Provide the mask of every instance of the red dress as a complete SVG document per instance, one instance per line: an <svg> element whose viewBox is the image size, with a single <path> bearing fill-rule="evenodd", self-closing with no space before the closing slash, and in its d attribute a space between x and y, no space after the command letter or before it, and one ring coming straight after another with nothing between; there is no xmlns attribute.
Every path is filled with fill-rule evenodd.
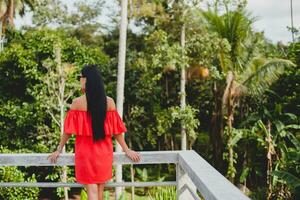
<svg viewBox="0 0 300 200"><path fill-rule="evenodd" d="M64 122L64 132L68 134L76 134L75 145L75 172L76 182L83 184L104 183L108 181L112 178L113 147L112 138L113 134L121 134L127 131L126 127L116 109L107 111L105 120L104 125L105 134L106 136L104 140L93 142L91 120L91 118L87 111L81 110L74 110L70 109L67 112Z"/></svg>

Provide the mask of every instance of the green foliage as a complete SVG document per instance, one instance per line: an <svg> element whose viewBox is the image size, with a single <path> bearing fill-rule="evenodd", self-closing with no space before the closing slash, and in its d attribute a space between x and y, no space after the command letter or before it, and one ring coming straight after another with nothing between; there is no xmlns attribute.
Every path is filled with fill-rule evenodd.
<svg viewBox="0 0 300 200"><path fill-rule="evenodd" d="M1 187L0 190L0 198L5 199L24 200L24 199L29 200L35 200L38 198L40 189L38 188L27 188L7 187ZM36 182L36 179L34 173L32 176L25 178L25 174L16 167L0 167L0 178L1 182Z"/></svg>
<svg viewBox="0 0 300 200"><path fill-rule="evenodd" d="M82 188L84 189L81 189L80 196L80 200L88 200L88 197L87 193L86 188ZM104 191L104 200L109 200L110 199L109 196L109 191Z"/></svg>
<svg viewBox="0 0 300 200"><path fill-rule="evenodd" d="M148 172L147 168L139 169L141 168L136 168L136 170L138 177L136 177L140 180L138 181L144 182L156 180L154 181L162 181L166 178L164 177L158 177L157 179L157 174L153 175L150 176L150 174L148 174ZM153 174L153 170L150 170L152 173Z"/></svg>
<svg viewBox="0 0 300 200"><path fill-rule="evenodd" d="M189 61L188 61L190 66L197 65L203 66L209 68L211 77L217 79L221 79L221 72L226 71L226 67L231 63L228 63L228 55L230 51L230 45L226 39L220 38L214 33L207 32L203 30L201 34L194 34L189 37L187 41L186 47L186 51Z"/></svg>
<svg viewBox="0 0 300 200"><path fill-rule="evenodd" d="M275 102L279 105L282 112L292 113L299 117L300 115L300 86L299 88L300 82L300 42L294 43L286 47L286 52L283 52L283 54L288 54L288 58L296 64L296 66L285 70L284 74L279 79L271 88L273 92L268 94L268 102ZM271 103L268 107L272 107Z"/></svg>
<svg viewBox="0 0 300 200"><path fill-rule="evenodd" d="M82 200L88 200L88 196L86 190L85 189L81 189L80 198Z"/></svg>
<svg viewBox="0 0 300 200"><path fill-rule="evenodd" d="M167 33L161 30L159 30L154 32L145 40L150 44L151 44L155 43L154 53L152 56L152 65L156 67L160 67L161 69L165 68L169 68L174 70L178 68L185 67L187 67L187 59L188 59L185 55L185 51L180 45L178 42L174 42L170 43Z"/></svg>
<svg viewBox="0 0 300 200"><path fill-rule="evenodd" d="M228 127L226 126L224 130L224 137L225 141L228 141L226 145L226 150L233 149L237 148L238 144L239 141L245 137L249 130L245 129L238 129L232 128L231 132L232 136L231 135L232 139L230 140L228 140L229 135L228 131ZM238 155L237 152L234 151L233 156L233 165L228 165L227 174L228 177L235 177L235 175L237 172L236 168L233 166L238 163L237 162ZM249 169L244 169L243 173L240 178L241 180L245 180ZM229 161L229 156L228 152L224 152L223 155L223 159L227 161Z"/></svg>
<svg viewBox="0 0 300 200"><path fill-rule="evenodd" d="M300 184L300 179L292 174L288 172L279 170L277 170L272 173L272 175L273 175L277 177L281 180L288 184L292 188L295 193L296 191L297 193L296 188L299 188Z"/></svg>
<svg viewBox="0 0 300 200"><path fill-rule="evenodd" d="M170 133L174 133L172 135L176 134L180 135L180 124L182 123L185 125L186 131L189 137L188 139L192 144L196 139L198 134L197 134L196 130L200 124L199 120L195 117L198 111L199 110L191 107L192 106L187 105L183 111L179 106L173 106L164 111L165 110L156 113L157 127L157 135L159 136L166 135L170 135ZM175 131L174 128L178 128L178 132Z"/></svg>
<svg viewBox="0 0 300 200"><path fill-rule="evenodd" d="M280 136L288 139L293 145L294 146L289 146L288 144L284 143L279 143L280 150L282 155L281 159L278 162L276 168L272 173L272 175L276 181L280 182L287 185L290 188L295 199L299 198L300 196L299 190L300 186L300 144L299 139L297 139L291 131L292 130L300 130L300 126L298 125L286 125L288 126L283 125L279 131ZM282 134L283 131L286 134ZM275 185L276 183L277 182L272 183Z"/></svg>
<svg viewBox="0 0 300 200"><path fill-rule="evenodd" d="M129 130L126 139L135 150L164 150L179 149L181 124L184 123L188 136L189 147L194 149L211 162L211 147L209 139L215 138L207 133L215 124L211 123L219 112L215 109L219 100L226 97L237 98L233 115L232 129L230 133L227 126L222 133L226 150L233 149L233 159L227 171L230 176L236 175L235 182L241 183L250 190L251 196L255 199L265 199L269 190L264 181L267 177L267 156L271 156L273 163L271 182L274 197L283 198L282 193L291 194L297 199L299 172L299 159L300 73L299 68L300 58L299 41L287 46L281 44L275 45L268 42L262 33L255 32L252 27L254 20L246 9L246 0L214 1L215 7L207 11L199 10L199 1L193 1L194 5L181 1L160 1L150 2L133 0L129 5L130 21L134 16L136 26L141 29L139 33L128 30L127 39L124 120ZM80 94L79 85L75 78L83 64L90 63L99 64L105 81L108 96L115 97L117 76L117 55L119 31L113 18L112 23L115 29L107 33L98 18L103 8L103 1L91 2L78 1L74 5L74 10L69 11L60 0L54 1L39 1L33 14L33 27L16 31L10 28L6 34L8 41L0 55L0 104L0 120L1 144L9 149L17 149L21 152L49 152L57 146L60 130L56 120L59 114L55 93L59 79L56 74L55 48L57 44L61 49L61 58L66 74L66 93L70 94L65 103L69 104L72 98ZM11 168L1 168L1 173L11 177L11 181L27 181L46 180L59 181L62 168L41 169L40 174L30 175L30 169ZM186 87L188 105L185 110L180 110L179 103L180 68L185 67L187 72L195 66L206 67L209 71L209 78L188 80ZM142 181L151 180L165 180L171 178L174 169L169 164L165 169L159 165L150 169L137 167L137 179ZM161 187L148 190L152 199L168 199L174 197L174 189ZM233 75L232 93L224 92L225 79L230 71ZM11 188L4 195L18 194L21 200L29 189ZM186 30L185 49L180 44L180 33L184 23ZM70 139L67 150L73 151L74 138ZM34 200L39 191L34 188L30 197ZM68 177L74 177L74 171L68 167ZM274 154L267 154L270 143L274 150ZM62 188L57 188L57 195L62 197ZM229 160L227 152L223 154L225 162ZM220 109L228 108L232 105L222 105ZM82 199L86 198L86 192L82 190ZM49 25L58 29L44 28ZM267 137L273 138L271 142L266 141ZM148 187L141 194L147 194ZM107 190L104 198L109 198ZM128 172L125 178L130 179ZM68 178L73 183L74 178ZM50 109L54 115L49 114Z"/></svg>
<svg viewBox="0 0 300 200"><path fill-rule="evenodd" d="M272 196L282 196L279 198L285 198L280 191L282 187L282 184L287 184L291 189L292 195L297 196L297 190L294 188L298 187L299 174L299 159L300 161L299 152L300 146L299 141L294 134L298 134L297 131L299 130L300 126L296 124L290 124L286 125L284 121L279 121L278 118L285 119L294 119L294 115L287 113L280 115L286 117L284 118L278 116L271 122L272 126L271 129L266 127L262 120L258 120L250 129L239 129L243 132L242 137L238 136L240 143L247 146L251 145L251 150L246 148L247 156L245 159L248 164L244 168L239 171L240 175L239 180L242 182L247 180L251 173L256 173L259 177L270 176L273 192ZM260 169L259 165L261 164L255 162L257 155L264 155L265 158L271 160L274 166L271 170L270 168L271 175L264 175L264 171ZM270 116L276 116L274 113ZM285 194L289 194L287 190ZM237 161L236 156L234 161ZM237 132L234 129L233 132Z"/></svg>
<svg viewBox="0 0 300 200"><path fill-rule="evenodd" d="M236 71L243 70L244 66L242 65L243 61L241 56L244 50L248 51L247 50L245 44L244 46L245 41L250 34L251 30L251 26L254 21L246 11L246 10L241 7L233 11L226 10L225 14L221 15L214 11L209 10L203 14L208 23L208 27L213 31L217 33L222 38L227 39L231 47L229 52L231 64L231 69Z"/></svg>
<svg viewBox="0 0 300 200"><path fill-rule="evenodd" d="M0 199L25 200L23 199L30 200L35 200L38 198L40 190L39 188L25 188L19 187L21 188L15 187L0 187ZM25 172L21 171L18 167L12 167L8 166L10 167L0 167L0 182L30 182L32 183L37 182L35 174L33 174L30 176ZM0 146L0 152L3 153L13 153L2 146ZM27 151L28 153L28 150L22 150L21 152ZM16 153L18 152L13 152Z"/></svg>
<svg viewBox="0 0 300 200"><path fill-rule="evenodd" d="M285 70L291 67L295 66L291 61L282 59L278 59L274 58L272 59L258 58L254 58L249 64L249 65L246 70L242 73L238 75L239 82L245 87L249 94L255 94L253 95L263 94L261 93L267 89L275 80L278 80L279 76L279 75L283 74Z"/></svg>
<svg viewBox="0 0 300 200"><path fill-rule="evenodd" d="M197 135L196 131L195 130L200 124L199 120L194 116L196 115L198 111L199 110L194 108L189 105L188 105L183 109L182 109L178 106L172 107L170 108L171 116L172 116L171 120L173 123L180 122L184 124L188 135L193 139L196 139Z"/></svg>
<svg viewBox="0 0 300 200"><path fill-rule="evenodd" d="M163 200L167 199L174 200L176 199L176 187L174 186L169 186L167 187L156 187L150 190L149 191L148 195L150 196L148 198L151 200Z"/></svg>
<svg viewBox="0 0 300 200"><path fill-rule="evenodd" d="M146 181L148 180L148 176L147 169L145 168L142 170L138 168L136 170L137 173L140 177L141 181L145 182Z"/></svg>
<svg viewBox="0 0 300 200"><path fill-rule="evenodd" d="M48 172L48 175L44 178L47 180L51 180L53 182L61 182L61 175L64 169L66 170L67 178L67 182L69 183L73 183L75 182L74 171L74 167L70 168L72 167L55 166L52 172ZM58 197L64 197L64 187L57 187L56 189L56 193ZM70 188L67 188L68 191L70 191Z"/></svg>

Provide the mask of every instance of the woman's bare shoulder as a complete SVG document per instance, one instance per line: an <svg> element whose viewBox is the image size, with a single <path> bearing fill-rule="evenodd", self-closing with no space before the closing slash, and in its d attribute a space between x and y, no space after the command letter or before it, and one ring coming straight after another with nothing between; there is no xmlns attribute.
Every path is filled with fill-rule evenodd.
<svg viewBox="0 0 300 200"><path fill-rule="evenodd" d="M80 106L80 100L78 96L76 99L75 97L72 101L72 103L70 107L72 109L78 109Z"/></svg>
<svg viewBox="0 0 300 200"><path fill-rule="evenodd" d="M107 97L107 110L111 110L116 109L115 103L113 98L112 98L108 96Z"/></svg>
<svg viewBox="0 0 300 200"><path fill-rule="evenodd" d="M86 105L85 96L83 95L78 97L77 97L73 99L71 106L71 109L85 109Z"/></svg>

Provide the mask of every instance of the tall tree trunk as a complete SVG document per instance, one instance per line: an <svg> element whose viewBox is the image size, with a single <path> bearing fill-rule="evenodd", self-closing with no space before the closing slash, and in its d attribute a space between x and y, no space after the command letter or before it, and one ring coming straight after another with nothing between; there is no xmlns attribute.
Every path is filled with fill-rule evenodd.
<svg viewBox="0 0 300 200"><path fill-rule="evenodd" d="M290 0L290 7L291 21L291 28L292 32L291 30L292 36L292 40L294 44L295 41L294 32L294 28L293 13L293 0Z"/></svg>
<svg viewBox="0 0 300 200"><path fill-rule="evenodd" d="M5 39L4 34L5 28L6 24L5 26L5 20L4 20L6 16L6 14L4 14L0 19L1 26L0 29L0 52L2 52L4 48Z"/></svg>
<svg viewBox="0 0 300 200"><path fill-rule="evenodd" d="M214 166L218 171L222 172L223 168L222 166L223 156L222 157L223 151L223 122L223 102L222 104L223 91L222 84L218 82L215 81L213 84L214 104L214 113L213 111L210 127L210 143L212 147L213 153L213 162Z"/></svg>
<svg viewBox="0 0 300 200"><path fill-rule="evenodd" d="M1 17L0 20L1 25L0 30L0 38L2 38L3 30L3 25L4 25L3 21L3 17Z"/></svg>
<svg viewBox="0 0 300 200"><path fill-rule="evenodd" d="M182 66L181 69L181 73L180 90L180 106L182 110L184 110L186 106L186 93L185 89L186 79L186 73L185 66ZM182 121L181 124L181 150L186 150L187 148L187 147L186 128L184 123ZM181 28L181 45L184 49L185 45L185 24L183 24Z"/></svg>
<svg viewBox="0 0 300 200"><path fill-rule="evenodd" d="M64 133L64 104L65 98L64 100L65 92L65 76L64 71L61 60L61 45L59 41L57 44L55 44L54 50L55 54L55 58L59 74L59 81L60 79L59 86L59 93L60 101L59 99L60 115L60 135L62 136ZM67 166L63 166L62 177L62 182L67 182ZM68 188L66 187L64 187L64 192L65 200L68 200ZM62 150L63 155L65 153L66 153L65 145Z"/></svg>
<svg viewBox="0 0 300 200"><path fill-rule="evenodd" d="M123 116L123 112L124 92L124 86L125 72L126 50L127 27L127 9L128 1L126 0L121 0L121 19L120 24L119 41L118 62L118 66L117 87L117 110L121 117ZM121 183L122 179L122 165L116 165L116 181ZM115 199L119 199L120 198L122 191L122 187L116 187ZM121 147L117 142L116 145L116 149L117 153L122 151Z"/></svg>
<svg viewBox="0 0 300 200"><path fill-rule="evenodd" d="M273 164L272 160L272 156L274 153L275 152L272 143L273 142L271 136L271 123L268 119L267 126L267 133L268 131L266 138L267 143L268 147L267 158L268 159L267 166L267 184L268 188L267 193L267 200L271 199L272 193L273 193L272 188L272 174L271 176L272 170L272 164Z"/></svg>
<svg viewBox="0 0 300 200"><path fill-rule="evenodd" d="M14 0L10 0L9 2L8 13L8 22L11 27L14 27L14 8L15 10L14 5Z"/></svg>
<svg viewBox="0 0 300 200"><path fill-rule="evenodd" d="M232 87L233 79L227 84L229 84L229 90L227 98L227 125L228 131L227 129L228 135L228 169L227 174L229 179L233 184L234 182L235 172L234 163L233 146L232 141L233 137L232 132L233 114L234 110L233 103L234 103L232 97Z"/></svg>
<svg viewBox="0 0 300 200"><path fill-rule="evenodd" d="M229 71L227 74L226 81L226 87L224 91L223 98L223 103L226 104L227 112L227 133L228 139L227 143L228 151L228 166L227 175L229 179L232 183L234 183L235 173L236 175L236 170L234 166L234 153L233 149L234 145L232 142L233 138L232 127L233 127L234 113L235 108L237 104L238 93L234 89L234 84L235 76L233 72Z"/></svg>
<svg viewBox="0 0 300 200"><path fill-rule="evenodd" d="M7 11L1 18L1 36L5 34L7 22Z"/></svg>
<svg viewBox="0 0 300 200"><path fill-rule="evenodd" d="M174 147L174 139L172 135L170 135L171 151L172 149L172 151L175 150Z"/></svg>

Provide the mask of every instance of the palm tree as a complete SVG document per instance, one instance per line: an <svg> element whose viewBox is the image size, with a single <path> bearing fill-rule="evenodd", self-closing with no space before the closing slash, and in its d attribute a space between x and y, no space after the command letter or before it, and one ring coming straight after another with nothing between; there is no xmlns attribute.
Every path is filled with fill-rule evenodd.
<svg viewBox="0 0 300 200"><path fill-rule="evenodd" d="M2 25L2 33L4 34L7 27L7 25L14 27L14 20L15 14L20 14L18 15L24 16L25 14L25 8L26 4L28 6L33 10L34 4L36 1L37 0L0 0L0 18Z"/></svg>
<svg viewBox="0 0 300 200"><path fill-rule="evenodd" d="M291 61L273 58L271 59L265 58L259 55L255 46L255 40L258 40L251 33L251 26L254 21L243 9L240 8L235 11L228 11L223 15L219 16L216 12L209 11L203 14L208 23L208 27L219 35L219 37L227 39L231 46L231 49L226 60L226 55L220 57L219 61L220 65L219 70L226 76L226 84L222 84L224 80L216 80L214 89L216 97L215 110L211 125L218 128L216 129L212 129L210 136L215 149L214 156L217 166L221 170L221 163L217 161L222 161L223 127L223 109L225 110L226 116L226 121L228 137L228 170L227 174L231 182L233 182L235 175L235 170L233 164L233 149L231 144L232 140L232 126L234 118L234 112L239 102L240 98L244 95L261 95L273 82L277 80L279 75L283 73L285 68L294 65ZM216 137L219 141L216 141Z"/></svg>
<svg viewBox="0 0 300 200"><path fill-rule="evenodd" d="M214 11L209 10L209 11L203 13L203 15L206 20L208 28L212 31L218 33L219 37L227 39L231 46L231 49L229 55L224 55L226 54L220 51L219 67L219 71L225 74L230 70L238 71L236 70L242 70L240 56L242 51L241 47L247 36L251 27L250 27L253 21L248 19L245 13L240 11L232 12L227 11L224 15L220 16ZM214 165L219 171L222 170L222 163L223 141L222 142L223 134L223 115L224 117L223 104L222 100L224 89L224 80L215 80L213 85L214 103L215 106L210 126L211 126L210 133L210 142L213 148L213 155Z"/></svg>

